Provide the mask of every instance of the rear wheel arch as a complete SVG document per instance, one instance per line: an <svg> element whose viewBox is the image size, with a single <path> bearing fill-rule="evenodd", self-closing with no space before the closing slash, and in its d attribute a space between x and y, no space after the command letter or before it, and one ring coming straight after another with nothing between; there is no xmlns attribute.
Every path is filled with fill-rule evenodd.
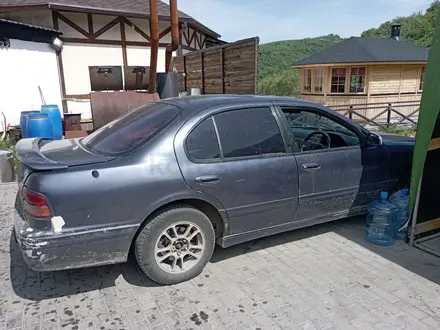
<svg viewBox="0 0 440 330"><path fill-rule="evenodd" d="M213 204L201 199L191 198L181 199L175 200L171 202L166 203L158 207L147 215L139 227L134 237L133 236L132 244L136 239L139 234L147 223L148 223L158 215L174 207L179 206L189 206L194 208L200 211L206 215L210 220L214 228L216 240L223 237L228 227L228 221L222 216L217 208Z"/></svg>

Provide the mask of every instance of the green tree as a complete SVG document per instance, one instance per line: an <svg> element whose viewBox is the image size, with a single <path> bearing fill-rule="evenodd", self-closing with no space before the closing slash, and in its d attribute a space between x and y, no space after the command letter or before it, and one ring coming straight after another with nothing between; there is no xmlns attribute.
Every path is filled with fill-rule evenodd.
<svg viewBox="0 0 440 330"><path fill-rule="evenodd" d="M260 81L259 90L260 94L267 95L292 96L298 97L300 93L300 77L299 70L292 70L291 65L295 62L322 50L342 40L338 35L330 35L314 38L310 38L299 40L293 40L279 41L260 45Z"/></svg>
<svg viewBox="0 0 440 330"><path fill-rule="evenodd" d="M429 6L425 13L415 13L407 17L397 17L390 21L385 22L377 28L373 28L365 31L360 35L363 37L379 37L386 38L390 37L391 24L402 24L401 40L404 40L417 46L429 48L435 27L435 22L437 13L440 7L440 0L436 0Z"/></svg>

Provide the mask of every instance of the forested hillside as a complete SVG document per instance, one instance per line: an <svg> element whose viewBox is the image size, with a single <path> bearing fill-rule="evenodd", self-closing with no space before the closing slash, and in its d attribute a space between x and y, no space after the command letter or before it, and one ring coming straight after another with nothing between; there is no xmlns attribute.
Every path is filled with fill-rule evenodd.
<svg viewBox="0 0 440 330"><path fill-rule="evenodd" d="M299 96L299 71L290 69L290 66L296 61L311 55L324 49L342 40L338 35L329 35L316 38L310 38L299 40L290 40L274 42L266 44L261 44L260 49L261 56L260 63L260 93L270 95Z"/></svg>
<svg viewBox="0 0 440 330"><path fill-rule="evenodd" d="M337 35L330 34L326 36L296 40L291 40L279 41L260 45L261 58L260 67L260 93L268 95L299 96L299 91L300 81L299 70L294 70L289 67L296 61L311 55L328 47L335 43L343 40ZM402 32L401 39L409 42L415 45L428 48L432 38L435 27L436 16L440 6L440 0L435 0L424 13L415 13L407 17L397 17L390 21L385 22L377 28L373 28L363 32L361 36L366 37L380 37L389 38L392 24L402 24Z"/></svg>

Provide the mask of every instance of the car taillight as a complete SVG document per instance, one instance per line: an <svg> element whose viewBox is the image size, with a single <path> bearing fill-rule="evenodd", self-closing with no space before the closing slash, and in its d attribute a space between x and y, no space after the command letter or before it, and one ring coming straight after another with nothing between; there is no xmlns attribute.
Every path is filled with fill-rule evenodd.
<svg viewBox="0 0 440 330"><path fill-rule="evenodd" d="M34 192L23 186L23 197L24 201L23 206L24 210L26 211L31 215L37 217L51 217L51 211L49 205L45 196L39 193Z"/></svg>

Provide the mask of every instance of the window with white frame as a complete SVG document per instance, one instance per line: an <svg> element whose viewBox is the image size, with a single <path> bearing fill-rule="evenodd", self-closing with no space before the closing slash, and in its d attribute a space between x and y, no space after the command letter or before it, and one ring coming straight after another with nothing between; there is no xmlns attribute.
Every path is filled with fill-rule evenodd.
<svg viewBox="0 0 440 330"><path fill-rule="evenodd" d="M304 69L304 75L303 80L304 78L304 83L303 88L305 92L311 92L312 90L312 69Z"/></svg>
<svg viewBox="0 0 440 330"><path fill-rule="evenodd" d="M364 93L365 89L365 85L366 69L365 67L352 67L350 71L351 71L350 76L350 87L349 89L350 93Z"/></svg>
<svg viewBox="0 0 440 330"><path fill-rule="evenodd" d="M331 93L345 93L346 73L346 68L334 68L332 69L331 82Z"/></svg>
<svg viewBox="0 0 440 330"><path fill-rule="evenodd" d="M324 74L324 69L322 68L315 68L314 71L314 92L318 93L322 93L323 92Z"/></svg>

